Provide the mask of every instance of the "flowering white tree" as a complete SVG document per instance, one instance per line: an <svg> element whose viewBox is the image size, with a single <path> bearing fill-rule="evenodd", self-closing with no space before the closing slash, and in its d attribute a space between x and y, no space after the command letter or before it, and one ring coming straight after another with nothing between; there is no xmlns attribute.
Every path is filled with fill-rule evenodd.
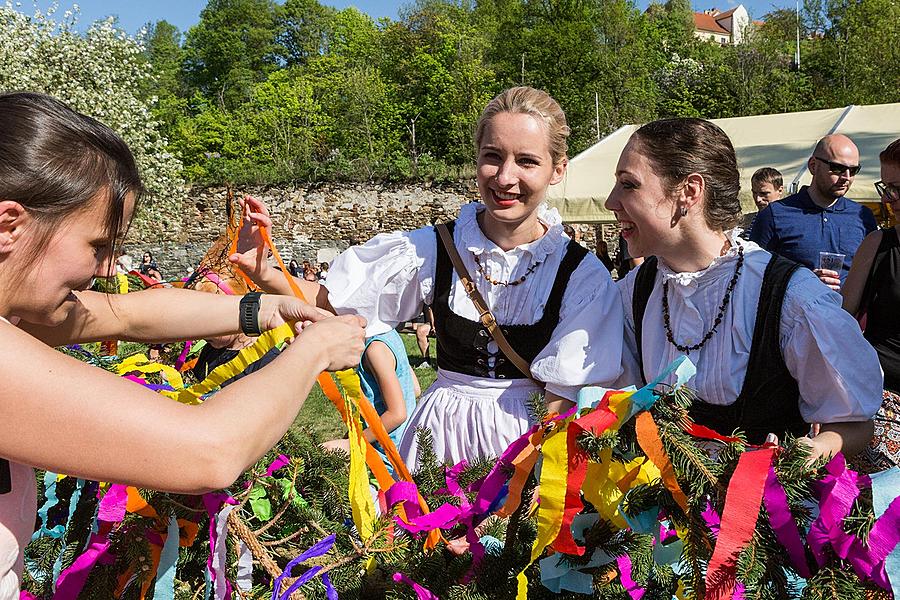
<svg viewBox="0 0 900 600"><path fill-rule="evenodd" d="M184 192L180 161L168 149L167 140L160 134L159 125L150 111L157 98L144 99L139 94L141 89L152 89L153 73L140 42L116 27L112 19L96 22L83 34L76 30L78 11L77 5L57 19L55 8L28 16L8 1L0 9L0 91L34 91L47 93L110 126L126 140L136 157L147 191L143 212L136 225L140 231L146 222L154 222L179 205Z"/></svg>

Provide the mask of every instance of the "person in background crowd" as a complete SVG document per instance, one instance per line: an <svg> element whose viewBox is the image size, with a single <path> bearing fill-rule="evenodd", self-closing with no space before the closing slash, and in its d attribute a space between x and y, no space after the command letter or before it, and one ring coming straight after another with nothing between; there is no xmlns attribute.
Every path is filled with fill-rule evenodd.
<svg viewBox="0 0 900 600"><path fill-rule="evenodd" d="M605 240L598 238L596 255L611 274L615 266L613 260L609 255L608 244Z"/></svg>
<svg viewBox="0 0 900 600"><path fill-rule="evenodd" d="M648 123L634 133L621 154L616 170L616 183L605 204L614 212L633 251L651 257L618 284L625 310L627 383L645 383L680 355L687 354L698 369L690 384L698 396L689 413L696 422L726 435L739 428L754 445L790 432L810 446L812 458L843 452L850 457L864 449L873 432L871 419L881 402L881 375L875 352L863 338L855 321L841 308L839 295L823 286L811 272L736 236L741 216L737 162L731 141L717 125L701 119L670 119ZM809 438L810 424L821 424L819 434Z"/></svg>
<svg viewBox="0 0 900 600"><path fill-rule="evenodd" d="M133 268L133 260L131 256L123 253L117 258L116 263L116 269L117 273L122 274L128 274Z"/></svg>
<svg viewBox="0 0 900 600"><path fill-rule="evenodd" d="M795 261L814 271L821 281L837 292L846 278L852 259L864 237L876 229L877 225L872 211L846 197L856 175L860 169L858 149L849 137L839 134L824 136L817 144L807 164L812 177L811 185L802 187L799 192L769 205L759 212L750 234L750 239L765 249ZM845 255L840 271L819 268L820 251Z"/></svg>
<svg viewBox="0 0 900 600"><path fill-rule="evenodd" d="M157 281L162 281L162 276L154 259L150 251L145 251L139 269L140 273Z"/></svg>
<svg viewBox="0 0 900 600"><path fill-rule="evenodd" d="M781 173L777 169L770 167L764 167L757 170L751 177L751 190L754 202L759 211L763 210L772 202L780 200L783 194L783 178Z"/></svg>
<svg viewBox="0 0 900 600"><path fill-rule="evenodd" d="M570 224L564 222L563 226L563 230L568 237L573 240L580 243L582 239L581 231L577 229Z"/></svg>
<svg viewBox="0 0 900 600"><path fill-rule="evenodd" d="M781 199L783 192L783 180L782 175L777 169L770 167L763 167L754 172L751 178L751 190L753 199L758 212L745 214L742 227L741 238L749 241L752 229L759 211L763 210L770 203Z"/></svg>
<svg viewBox="0 0 900 600"><path fill-rule="evenodd" d="M0 600L18 600L24 565L24 549L34 531L37 497L34 467L87 479L195 495L227 487L248 467L260 459L290 427L321 370L338 370L357 365L363 347L365 322L357 317L333 317L292 297L269 295L245 299L179 289L161 289L109 295L86 290L94 277L108 277L115 271L114 258L140 198L142 185L134 157L125 142L108 127L41 93L0 94L0 269L0 382ZM174 402L130 381L56 351L57 346L111 339L140 341L194 339L239 333L242 322L258 330L297 321L301 331L276 362L194 406Z"/></svg>
<svg viewBox="0 0 900 600"><path fill-rule="evenodd" d="M326 281L329 267L329 265L326 261L319 264L319 270L317 274L317 282L324 285Z"/></svg>
<svg viewBox="0 0 900 600"><path fill-rule="evenodd" d="M317 283L318 282L318 278L317 274L315 270L312 266L307 266L304 270L303 274L303 278L305 281Z"/></svg>
<svg viewBox="0 0 900 600"><path fill-rule="evenodd" d="M630 255L628 243L625 237L620 233L618 240L618 245L615 263L618 281L624 279L628 272L642 264L645 259L641 256L635 257Z"/></svg>
<svg viewBox="0 0 900 600"><path fill-rule="evenodd" d="M295 259L291 259L288 265L288 270L291 275L295 277L300 277L301 271L298 263Z"/></svg>
<svg viewBox="0 0 900 600"><path fill-rule="evenodd" d="M429 352L430 348L430 336L434 334L434 317L430 307L426 305L423 310L423 313L412 321L411 325L414 330L418 347L422 357L422 361L416 368L422 368L431 367L432 364Z"/></svg>
<svg viewBox="0 0 900 600"><path fill-rule="evenodd" d="M876 350L884 373L883 402L875 418L875 435L865 454L867 472L879 471L900 465L900 311L900 224L890 228L869 234L863 241L854 259L842 293L844 308L865 325L864 335ZM900 138L880 153L881 179L875 185L883 203L890 206L896 215L900 209Z"/></svg>
<svg viewBox="0 0 900 600"><path fill-rule="evenodd" d="M400 446L401 457L414 470L418 455L416 428L429 430L437 459L451 462L498 456L526 431L533 419L528 407L530 396L543 390L545 404L550 412L563 412L573 406L580 388L590 383L611 387L622 371L616 360L622 349L622 308L612 280L598 259L564 234L559 213L544 203L549 185L562 181L567 165L567 138L570 131L561 108L546 92L524 86L503 91L485 107L476 129L477 179L481 202L466 203L451 228L452 243L511 345L529 366L536 381L529 379L500 350L479 319L480 313L468 296L434 227L428 226L411 232L380 234L363 245L350 248L332 262L325 293L310 289L305 296L321 301L324 294L338 312L371 315L370 335L386 331L420 314L426 304L433 308L438 345L438 377L416 406ZM276 290L280 277L263 258L257 237L249 249L230 257L264 289ZM248 201L249 219L265 226L271 222L261 202Z"/></svg>

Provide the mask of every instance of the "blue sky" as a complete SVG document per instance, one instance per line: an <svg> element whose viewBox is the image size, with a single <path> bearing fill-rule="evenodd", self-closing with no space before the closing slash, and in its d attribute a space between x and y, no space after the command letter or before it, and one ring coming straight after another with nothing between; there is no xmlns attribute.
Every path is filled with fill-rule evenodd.
<svg viewBox="0 0 900 600"><path fill-rule="evenodd" d="M59 12L67 10L77 3L81 10L81 22L86 24L110 15L116 15L119 19L120 24L128 33L135 33L144 23L164 19L176 25L180 30L185 31L199 20L200 11L206 6L206 0L82 0L75 2L71 0L59 0ZM788 5L793 7L794 0L693 0L694 9L699 11L716 6L723 10L727 9L742 1L753 17L758 18L777 7ZM342 8L352 5L375 18L384 17L396 19L398 10L407 0L324 0L323 3ZM30 12L28 7L33 5L44 10L52 4L52 0L23 0L18 10ZM639 6L645 7L649 0L637 0Z"/></svg>

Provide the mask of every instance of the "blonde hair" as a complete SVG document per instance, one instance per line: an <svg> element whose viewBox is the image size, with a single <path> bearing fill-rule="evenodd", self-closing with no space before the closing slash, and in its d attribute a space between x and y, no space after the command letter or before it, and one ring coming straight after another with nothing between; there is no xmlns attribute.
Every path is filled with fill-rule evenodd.
<svg viewBox="0 0 900 600"><path fill-rule="evenodd" d="M502 92L488 103L481 115L477 125L475 138L476 150L480 149L486 126L495 115L505 112L509 113L530 115L546 125L550 152L554 164L558 164L567 157L568 144L567 139L571 131L567 123L565 114L557 101L552 98L547 92L531 87L513 87Z"/></svg>

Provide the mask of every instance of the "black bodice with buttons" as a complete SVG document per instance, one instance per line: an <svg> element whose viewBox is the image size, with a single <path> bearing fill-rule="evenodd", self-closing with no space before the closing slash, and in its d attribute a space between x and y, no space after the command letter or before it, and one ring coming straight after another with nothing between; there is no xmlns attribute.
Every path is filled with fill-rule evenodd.
<svg viewBox="0 0 900 600"><path fill-rule="evenodd" d="M498 350L491 352L488 345L492 340L491 335L480 322L467 319L456 314L449 308L449 297L454 277L454 269L446 250L438 237L434 297L432 306L438 347L437 359L439 368L472 376L502 379L518 379L526 377ZM547 346L558 323L563 296L571 275L589 251L572 240L567 244L566 253L557 270L556 276L542 315L536 323L527 325L509 325L500 323L500 327L510 344L529 364ZM452 237L455 222L449 222L447 225Z"/></svg>

